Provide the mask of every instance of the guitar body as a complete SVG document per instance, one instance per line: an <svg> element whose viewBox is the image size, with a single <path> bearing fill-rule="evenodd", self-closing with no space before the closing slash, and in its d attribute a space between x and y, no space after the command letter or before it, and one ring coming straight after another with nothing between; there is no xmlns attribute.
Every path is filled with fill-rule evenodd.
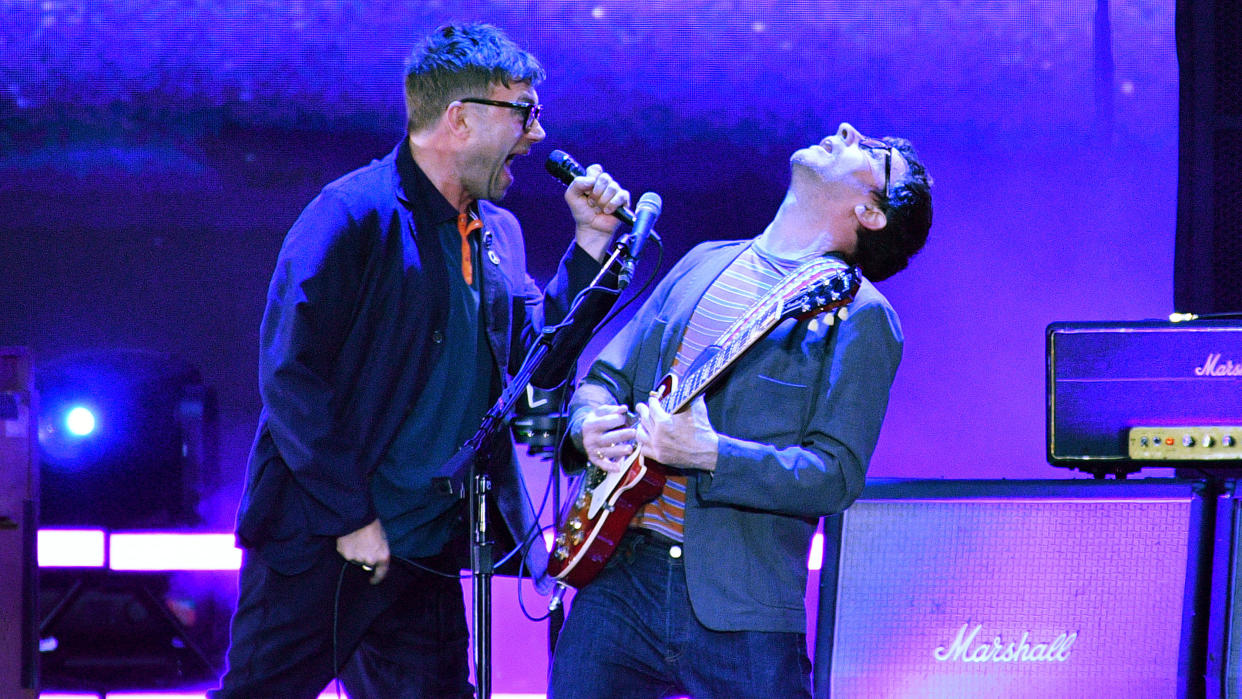
<svg viewBox="0 0 1242 699"><path fill-rule="evenodd" d="M578 588L588 583L600 572L625 533L638 508L659 495L666 483L666 474L660 463L644 458L637 449L627 459L618 473L610 474L591 464L576 482L575 496L563 510L559 529L548 564L548 572L556 581ZM667 395L676 384L676 376L670 375L664 378L655 392L657 397Z"/></svg>
<svg viewBox="0 0 1242 699"><path fill-rule="evenodd" d="M563 524L555 542L553 554L549 559L548 572L557 581L576 588L583 587L599 573L626 532L630 521L642 505L658 496L667 480L662 467L639 456L631 460L621 482L609 495L609 503L594 518L589 515L591 490L586 487L587 475L581 477L578 497L567 506L563 514Z"/></svg>

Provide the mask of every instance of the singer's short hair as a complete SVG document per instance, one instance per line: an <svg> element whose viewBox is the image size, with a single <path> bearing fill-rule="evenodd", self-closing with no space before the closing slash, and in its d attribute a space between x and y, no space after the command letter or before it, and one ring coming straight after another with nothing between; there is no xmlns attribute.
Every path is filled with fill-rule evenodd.
<svg viewBox="0 0 1242 699"><path fill-rule="evenodd" d="M871 281L884 280L906 268L911 258L921 250L927 239L932 222L931 178L908 140L899 138L882 139L904 157L909 166L909 171L903 179L890 185L890 192L874 189L873 194L887 219L885 227L878 230L870 230L860 225L857 229L857 246L849 262L858 266Z"/></svg>
<svg viewBox="0 0 1242 699"><path fill-rule="evenodd" d="M489 23L457 24L442 25L411 52L406 62L405 93L408 132L413 133L422 130L436 121L450 103L463 97L486 97L493 85L501 84L507 87L514 83L538 84L545 78L545 71L534 56L519 47L501 30Z"/></svg>

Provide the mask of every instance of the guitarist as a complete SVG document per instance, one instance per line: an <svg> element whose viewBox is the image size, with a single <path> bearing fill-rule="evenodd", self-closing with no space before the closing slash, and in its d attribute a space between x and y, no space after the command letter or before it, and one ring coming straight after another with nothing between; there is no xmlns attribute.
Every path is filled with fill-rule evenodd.
<svg viewBox="0 0 1242 699"><path fill-rule="evenodd" d="M573 397L567 463L582 468L584 458L605 471L618 471L634 450L666 467L668 479L660 495L640 509L602 573L578 592L558 641L551 670L550 695L556 699L608 697L810 697L810 663L806 653L804 600L809 545L819 517L846 509L859 494L880 429L904 341L895 311L866 279L851 303L837 314L784 322L748 349L712 389L672 416L648 393L668 373L684 375L704 348L780 279L806 261L824 255L838 255L876 282L898 273L923 246L931 224L930 178L907 140L866 138L846 122L834 134L791 155L791 184L771 224L754 240L704 243L685 255L595 362Z"/></svg>

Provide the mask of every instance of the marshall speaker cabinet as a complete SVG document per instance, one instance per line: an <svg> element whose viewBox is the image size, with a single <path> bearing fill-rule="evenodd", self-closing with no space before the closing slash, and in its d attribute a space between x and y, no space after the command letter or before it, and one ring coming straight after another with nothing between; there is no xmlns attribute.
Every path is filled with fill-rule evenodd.
<svg viewBox="0 0 1242 699"><path fill-rule="evenodd" d="M860 499L842 514L826 518L815 653L815 697L828 697L1180 697L1219 696L1216 679L1205 677L1221 655L1210 651L1209 615L1216 511L1228 509L1219 493L1204 490L1202 482L1167 479L1100 480L1065 479L1045 481L938 480L869 481Z"/></svg>
<svg viewBox="0 0 1242 699"><path fill-rule="evenodd" d="M1110 474L1120 477L1154 465L1211 470L1238 468L1242 477L1242 320L1196 320L1179 323L1158 321L1053 323L1047 327L1047 454L1050 464L1087 471L1100 478Z"/></svg>

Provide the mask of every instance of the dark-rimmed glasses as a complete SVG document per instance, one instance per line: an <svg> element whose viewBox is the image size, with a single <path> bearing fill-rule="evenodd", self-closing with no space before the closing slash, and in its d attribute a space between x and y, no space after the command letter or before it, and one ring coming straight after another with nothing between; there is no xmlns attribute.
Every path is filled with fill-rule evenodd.
<svg viewBox="0 0 1242 699"><path fill-rule="evenodd" d="M882 150L884 153L885 162L884 169L884 185L883 189L886 199L889 195L889 188L891 172L892 146L878 139L870 138L862 138L859 142L859 146L871 153Z"/></svg>
<svg viewBox="0 0 1242 699"><path fill-rule="evenodd" d="M542 107L538 104L527 102L515 102L494 100L474 97L467 97L456 100L463 103L473 103L512 109L522 113L524 121L523 126L525 132L529 132L540 115Z"/></svg>

